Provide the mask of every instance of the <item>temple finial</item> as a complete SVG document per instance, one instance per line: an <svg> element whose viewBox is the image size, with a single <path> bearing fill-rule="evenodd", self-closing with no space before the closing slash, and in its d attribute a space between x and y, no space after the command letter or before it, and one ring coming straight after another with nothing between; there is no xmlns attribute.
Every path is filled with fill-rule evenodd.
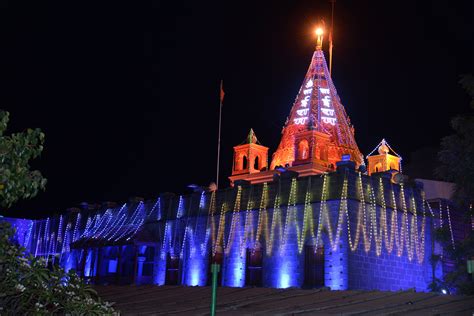
<svg viewBox="0 0 474 316"><path fill-rule="evenodd" d="M316 50L322 50L323 38L324 31L322 26L319 26L315 31L317 37Z"/></svg>

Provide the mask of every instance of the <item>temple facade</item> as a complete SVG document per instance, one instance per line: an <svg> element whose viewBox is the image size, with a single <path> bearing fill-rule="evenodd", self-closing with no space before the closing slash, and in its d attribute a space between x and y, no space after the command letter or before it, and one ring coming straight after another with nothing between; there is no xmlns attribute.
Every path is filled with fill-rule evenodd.
<svg viewBox="0 0 474 316"><path fill-rule="evenodd" d="M429 259L433 254L442 254L443 250L432 238L433 229L445 225L451 226L448 201L426 201L422 183L405 179L401 172L401 159L384 139L367 158L367 166L355 140L355 133L328 71L320 38L309 67L283 129L279 146L269 160L268 148L259 142L252 129L243 144L234 147L233 166L229 188L216 190L200 187L186 195L163 194L151 201L133 200L120 206L107 205L97 208L86 207L69 211L58 217L36 220L7 219L17 227L17 241L33 255L44 257L49 264L57 264L68 270L72 269L91 282L101 283L205 286L210 283L210 263L221 264L219 279L220 285L233 287L258 286L281 288L294 287L327 287L333 290L361 289L394 290L414 288L418 291L428 291L428 285L435 277L442 278L443 265L432 266Z"/></svg>

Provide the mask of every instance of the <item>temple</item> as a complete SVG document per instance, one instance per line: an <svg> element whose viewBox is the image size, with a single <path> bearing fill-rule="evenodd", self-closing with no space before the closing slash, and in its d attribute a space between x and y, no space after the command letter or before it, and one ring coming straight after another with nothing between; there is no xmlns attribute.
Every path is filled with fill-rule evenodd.
<svg viewBox="0 0 474 316"><path fill-rule="evenodd" d="M394 291L414 288L418 291L428 291L428 285L449 270L449 263L430 264L432 255L442 256L444 250L433 238L433 228L449 227L452 241L463 238L461 230L453 229L455 217L448 195L441 196L436 190L424 191L424 183L430 188L441 187L428 182L410 180L402 174L401 159L384 138L367 157L367 167L355 140L354 130L329 73L322 47L321 32L309 66L283 129L280 143L269 163L268 148L261 144L252 129L242 144L234 147L233 165L228 188L220 189L195 186L187 195L162 194L151 200L133 199L119 206L108 203L100 205L82 205L80 209L71 209L60 216L39 220L8 219L17 229L17 241L32 255L45 258L49 264L56 264L68 270L72 269L91 282L102 284L142 284L204 286L210 284L210 263L221 264L219 285L233 287L260 286L280 288L295 287L325 287L335 290L357 289Z"/></svg>
<svg viewBox="0 0 474 316"><path fill-rule="evenodd" d="M358 148L354 135L355 131L337 93L329 72L322 48L322 34L319 34L316 47L307 72L292 107L283 129L280 143L272 158L269 170L254 169L237 174L235 169L230 179L232 185L235 180L244 180L254 183L260 183L271 180L277 169L282 168L296 172L301 176L317 175L336 170L336 164L344 156L355 163L357 168L363 163L363 157ZM243 160L249 160L247 153L241 151L241 146L235 149L234 166L240 167ZM267 159L266 153L268 149L264 153L259 151L258 156L260 160ZM247 152L254 153L254 149Z"/></svg>

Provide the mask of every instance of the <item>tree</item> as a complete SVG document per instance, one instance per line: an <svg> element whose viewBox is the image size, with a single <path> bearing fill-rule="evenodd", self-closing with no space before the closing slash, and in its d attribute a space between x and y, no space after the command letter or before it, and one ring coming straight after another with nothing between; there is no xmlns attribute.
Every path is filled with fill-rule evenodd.
<svg viewBox="0 0 474 316"><path fill-rule="evenodd" d="M469 209L468 205L473 202L474 196L474 113L472 112L454 117L451 121L451 125L455 133L441 139L441 149L438 155L441 165L437 168L436 172L443 180L454 182L456 187L453 198L456 203L463 209ZM460 83L471 98L470 107L474 111L474 77L471 75L462 76Z"/></svg>
<svg viewBox="0 0 474 316"><path fill-rule="evenodd" d="M102 301L95 291L80 278L76 274L73 270L66 272L58 266L54 266L48 269L42 257L35 257L26 253L24 248L19 247L13 240L14 236L14 231L9 223L5 221L0 221L0 315L118 315L110 303Z"/></svg>
<svg viewBox="0 0 474 316"><path fill-rule="evenodd" d="M28 129L24 132L14 133L9 136L5 135L9 119L9 113L5 111L0 110L0 205L3 207L9 207L15 202L22 198L27 199L34 197L40 190L44 190L47 181L38 170L30 170L29 162L40 155L42 151L45 137L44 133L39 129Z"/></svg>

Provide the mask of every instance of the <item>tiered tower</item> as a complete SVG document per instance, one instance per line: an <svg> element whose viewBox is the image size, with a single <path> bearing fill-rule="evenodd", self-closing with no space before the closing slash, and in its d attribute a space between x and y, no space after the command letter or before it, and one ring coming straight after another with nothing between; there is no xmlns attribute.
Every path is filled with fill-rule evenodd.
<svg viewBox="0 0 474 316"><path fill-rule="evenodd" d="M315 53L314 51L312 60L302 85L299 91L283 130L280 144L273 156L270 169L274 169L279 166L288 167L302 175L310 175L335 170L336 162L341 160L342 155L349 154L351 159L358 167L362 162L362 156L359 150L354 137L354 129L337 93L336 89L332 81L322 49L323 34L321 30L317 32L318 38Z"/></svg>
<svg viewBox="0 0 474 316"><path fill-rule="evenodd" d="M323 33L320 28L317 32L317 44L310 65L282 132L282 137L277 150L273 155L270 168L253 168L252 153L258 151L260 157L266 157L266 147L250 143L234 147L234 166L231 178L231 186L237 180L245 180L251 183L259 183L269 181L277 174L284 170L295 171L300 176L315 175L336 170L336 162L341 161L343 155L359 167L363 161L363 157L359 150L354 137L354 129L337 93L336 89L332 81L322 49ZM244 162L249 164L249 168Z"/></svg>

